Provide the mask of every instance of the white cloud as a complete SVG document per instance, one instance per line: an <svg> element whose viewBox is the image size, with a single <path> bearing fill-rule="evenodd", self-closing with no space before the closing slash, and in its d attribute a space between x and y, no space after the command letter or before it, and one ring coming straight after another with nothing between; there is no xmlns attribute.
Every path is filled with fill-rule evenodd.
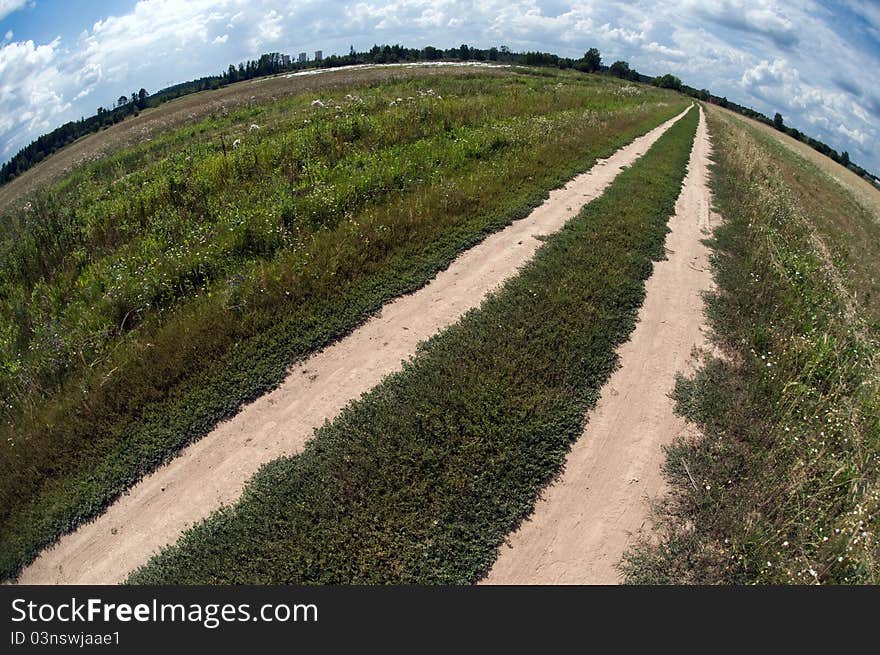
<svg viewBox="0 0 880 655"><path fill-rule="evenodd" d="M866 145L869 139L868 135L864 132L858 129L851 129L842 123L838 123L835 130L845 137L857 143L861 146Z"/></svg>
<svg viewBox="0 0 880 655"><path fill-rule="evenodd" d="M250 42L254 51L259 50L262 46L276 42L281 36L283 32L283 23L284 17L273 9L268 12L258 21L255 33Z"/></svg>
<svg viewBox="0 0 880 655"><path fill-rule="evenodd" d="M743 86L747 88L763 88L782 85L793 82L798 78L798 74L796 70L791 69L787 61L780 59L776 59L772 63L765 60L744 72L741 81Z"/></svg>
<svg viewBox="0 0 880 655"><path fill-rule="evenodd" d="M690 0L683 3L685 7L698 16L715 23L724 28L762 37L771 40L777 47L788 48L796 44L799 39L794 23L785 13L782 7L773 2L750 2L746 0Z"/></svg>
<svg viewBox="0 0 880 655"><path fill-rule="evenodd" d="M0 19L2 19L13 12L21 8L27 4L28 0L0 0Z"/></svg>
<svg viewBox="0 0 880 655"><path fill-rule="evenodd" d="M872 27L876 29L880 29L880 7L873 2L869 2L865 0L843 0L846 5L855 13L863 19Z"/></svg>
<svg viewBox="0 0 880 655"><path fill-rule="evenodd" d="M607 38L620 41L627 44L636 45L643 43L646 38L646 34L643 30L638 32L622 27L612 27L610 23L605 23L598 28L599 34Z"/></svg>
<svg viewBox="0 0 880 655"><path fill-rule="evenodd" d="M230 34L222 34L224 35L219 35L214 38L212 42L212 44L224 44L228 41L229 35Z"/></svg>
<svg viewBox="0 0 880 655"><path fill-rule="evenodd" d="M131 69L139 67L154 58L159 59L163 54L195 47L208 42L209 26L213 23L224 22L230 17L222 11L229 6L242 3L233 1L190 0L182 3L169 0L140 0L131 13L120 16L112 16L97 22L78 44L87 65L102 67L109 79L123 81Z"/></svg>
<svg viewBox="0 0 880 655"><path fill-rule="evenodd" d="M244 12L240 11L232 16L227 24L227 28L231 29L235 27L238 21L244 16Z"/></svg>
<svg viewBox="0 0 880 655"><path fill-rule="evenodd" d="M58 117L70 108L70 102L66 101L62 90L65 85L65 78L53 64L57 56L60 39L56 38L50 44L36 45L32 40L10 43L0 48L0 124L0 132L4 137L4 143L0 150L0 157L6 158L14 154L15 148L53 127Z"/></svg>
<svg viewBox="0 0 880 655"><path fill-rule="evenodd" d="M687 57L687 53L682 50L675 48L671 48L653 41L644 45L644 50L666 56L666 57L679 58L683 58Z"/></svg>

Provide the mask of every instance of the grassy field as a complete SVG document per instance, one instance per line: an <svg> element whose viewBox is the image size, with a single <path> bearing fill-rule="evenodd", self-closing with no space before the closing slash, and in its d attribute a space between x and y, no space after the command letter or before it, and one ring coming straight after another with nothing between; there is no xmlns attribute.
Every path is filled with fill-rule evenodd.
<svg viewBox="0 0 880 655"><path fill-rule="evenodd" d="M880 325L880 193L868 182L802 143L763 124L745 119L727 111L715 108L723 116L733 119L733 126L746 124L750 134L778 165L778 171L785 186L796 199L799 212L808 217L821 242L815 242L822 250L822 257L831 260L847 288L846 292L866 311L869 319Z"/></svg>
<svg viewBox="0 0 880 655"><path fill-rule="evenodd" d="M130 117L95 134L80 139L60 150L33 168L0 187L0 212L22 202L28 194L47 184L58 182L81 166L112 154L122 148L134 146L162 135L169 131L200 122L206 118L274 102L305 93L320 94L344 89L348 90L407 79L421 79L430 87L432 79L453 76L487 77L509 75L511 71L505 68L483 68L476 70L452 67L410 67L412 68L332 69L314 75L289 77L285 75L255 79L227 86L220 89L192 94L141 112L138 116Z"/></svg>
<svg viewBox="0 0 880 655"><path fill-rule="evenodd" d="M693 379L681 379L676 390L677 410L698 426L705 437L679 440L668 452L666 474L673 490L669 499L658 508L659 543L644 542L630 552L623 568L630 582L669 583L879 583L880 571L880 311L877 282L880 277L880 219L825 170L780 143L775 136L711 107L708 118L715 148L714 194L725 221L712 238L717 291L709 298L708 315L718 348L717 356L707 356Z"/></svg>
<svg viewBox="0 0 880 655"><path fill-rule="evenodd" d="M821 180L823 190L828 191L831 187L826 183L830 180L844 189L848 203L856 201L866 210L875 216L880 216L880 194L874 184L819 152L807 144L775 129L771 126L742 116L726 110L718 109L723 113L738 118L753 127L759 132L772 137L769 142L780 144L799 156L792 161L800 160L796 166L802 167L806 164L813 173L805 179L814 181Z"/></svg>
<svg viewBox="0 0 880 655"><path fill-rule="evenodd" d="M12 577L39 549L99 512L122 491L247 402L279 384L288 365L350 330L390 297L418 288L462 250L529 211L555 186L681 110L685 100L669 93L600 77L542 72L538 75L459 73L383 81L368 75L362 85L321 87L322 91L216 113L87 165L2 218L7 228L0 239L0 386L4 400L0 438L0 577Z"/></svg>
<svg viewBox="0 0 880 655"><path fill-rule="evenodd" d="M653 261L662 258L667 225L685 173L698 119L695 109L667 132L642 159L621 174L607 191L546 242L529 265L458 323L426 342L416 357L319 431L302 454L268 464L253 478L239 502L214 514L132 576L135 583L469 583L488 571L505 536L530 511L539 490L558 472L572 441L581 434L584 417L617 364L616 348L632 331Z"/></svg>

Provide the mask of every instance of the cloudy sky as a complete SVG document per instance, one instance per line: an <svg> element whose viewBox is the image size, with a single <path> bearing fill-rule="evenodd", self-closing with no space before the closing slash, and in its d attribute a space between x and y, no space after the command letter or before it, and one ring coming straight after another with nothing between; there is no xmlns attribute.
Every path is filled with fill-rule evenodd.
<svg viewBox="0 0 880 655"><path fill-rule="evenodd" d="M0 0L0 163L37 136L69 120L92 114L99 105L110 106L118 96L144 86L150 91L224 69L227 65L268 51L346 53L350 45L360 50L377 43L447 47L464 43L482 47L506 45L515 50L537 49L579 58L588 47L598 47L606 63L623 58L640 71L652 75L672 72L688 83L771 114L779 110L789 124L850 153L853 160L880 174L880 86L880 3L876 0L793 0L782 2L751 0L697 0L616 2L612 0L297 0L293 2L247 0Z"/></svg>

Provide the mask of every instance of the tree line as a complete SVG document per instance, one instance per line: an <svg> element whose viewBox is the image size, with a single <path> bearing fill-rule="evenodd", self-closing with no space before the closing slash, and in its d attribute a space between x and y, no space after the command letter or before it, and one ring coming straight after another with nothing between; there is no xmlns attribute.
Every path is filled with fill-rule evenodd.
<svg viewBox="0 0 880 655"><path fill-rule="evenodd" d="M142 88L128 95L121 95L109 108L99 107L95 115L70 122L36 139L0 167L0 184L4 184L80 137L98 131L147 109L184 95L201 91L217 89L236 82L286 72L315 68L332 68L352 65L436 61L475 61L576 70L587 73L604 74L636 82L646 83L680 92L700 100L717 104L775 127L810 146L867 179L878 181L877 177L851 161L847 152L839 153L828 145L785 125L779 113L771 119L762 113L715 95L706 89L696 89L685 84L677 77L670 74L654 77L647 76L630 67L628 62L620 60L605 65L598 49L590 47L581 58L561 57L553 53L536 51L514 52L504 45L482 49L466 45L445 49L430 46L416 48L388 44L375 46L360 53L352 47L346 55L331 55L321 60L297 61L292 56L276 52L263 54L257 59L231 64L221 74L207 76L165 88L152 95Z"/></svg>

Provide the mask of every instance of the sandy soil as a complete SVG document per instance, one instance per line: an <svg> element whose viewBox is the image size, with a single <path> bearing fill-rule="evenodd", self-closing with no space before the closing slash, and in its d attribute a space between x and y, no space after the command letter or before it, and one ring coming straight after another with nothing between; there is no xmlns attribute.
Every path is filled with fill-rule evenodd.
<svg viewBox="0 0 880 655"><path fill-rule="evenodd" d="M550 194L549 199L529 215L464 253L421 290L388 303L377 315L347 337L293 367L281 387L244 407L241 412L189 447L167 465L141 481L97 519L66 536L23 571L20 584L87 584L118 583L160 548L175 541L186 528L240 495L244 484L261 465L280 456L301 451L316 427L333 418L346 404L377 384L383 377L399 369L402 361L415 353L417 344L455 321L532 258L540 243L536 236L557 231L587 203L604 190L623 168L639 158L678 117L661 125Z"/></svg>
<svg viewBox="0 0 880 655"><path fill-rule="evenodd" d="M543 493L532 516L509 539L485 582L492 584L608 584L618 582L617 566L634 533L648 526L649 499L665 491L660 469L664 459L663 446L687 429L683 420L675 416L669 395L677 372L692 370L691 354L694 347L705 346L702 292L712 285L707 249L701 242L714 220L706 175L710 146L703 112L686 177L666 243L668 260L658 263L646 286L647 295L631 340L620 348L621 365L604 388L599 402L589 416L583 435L572 448L561 476Z"/></svg>

